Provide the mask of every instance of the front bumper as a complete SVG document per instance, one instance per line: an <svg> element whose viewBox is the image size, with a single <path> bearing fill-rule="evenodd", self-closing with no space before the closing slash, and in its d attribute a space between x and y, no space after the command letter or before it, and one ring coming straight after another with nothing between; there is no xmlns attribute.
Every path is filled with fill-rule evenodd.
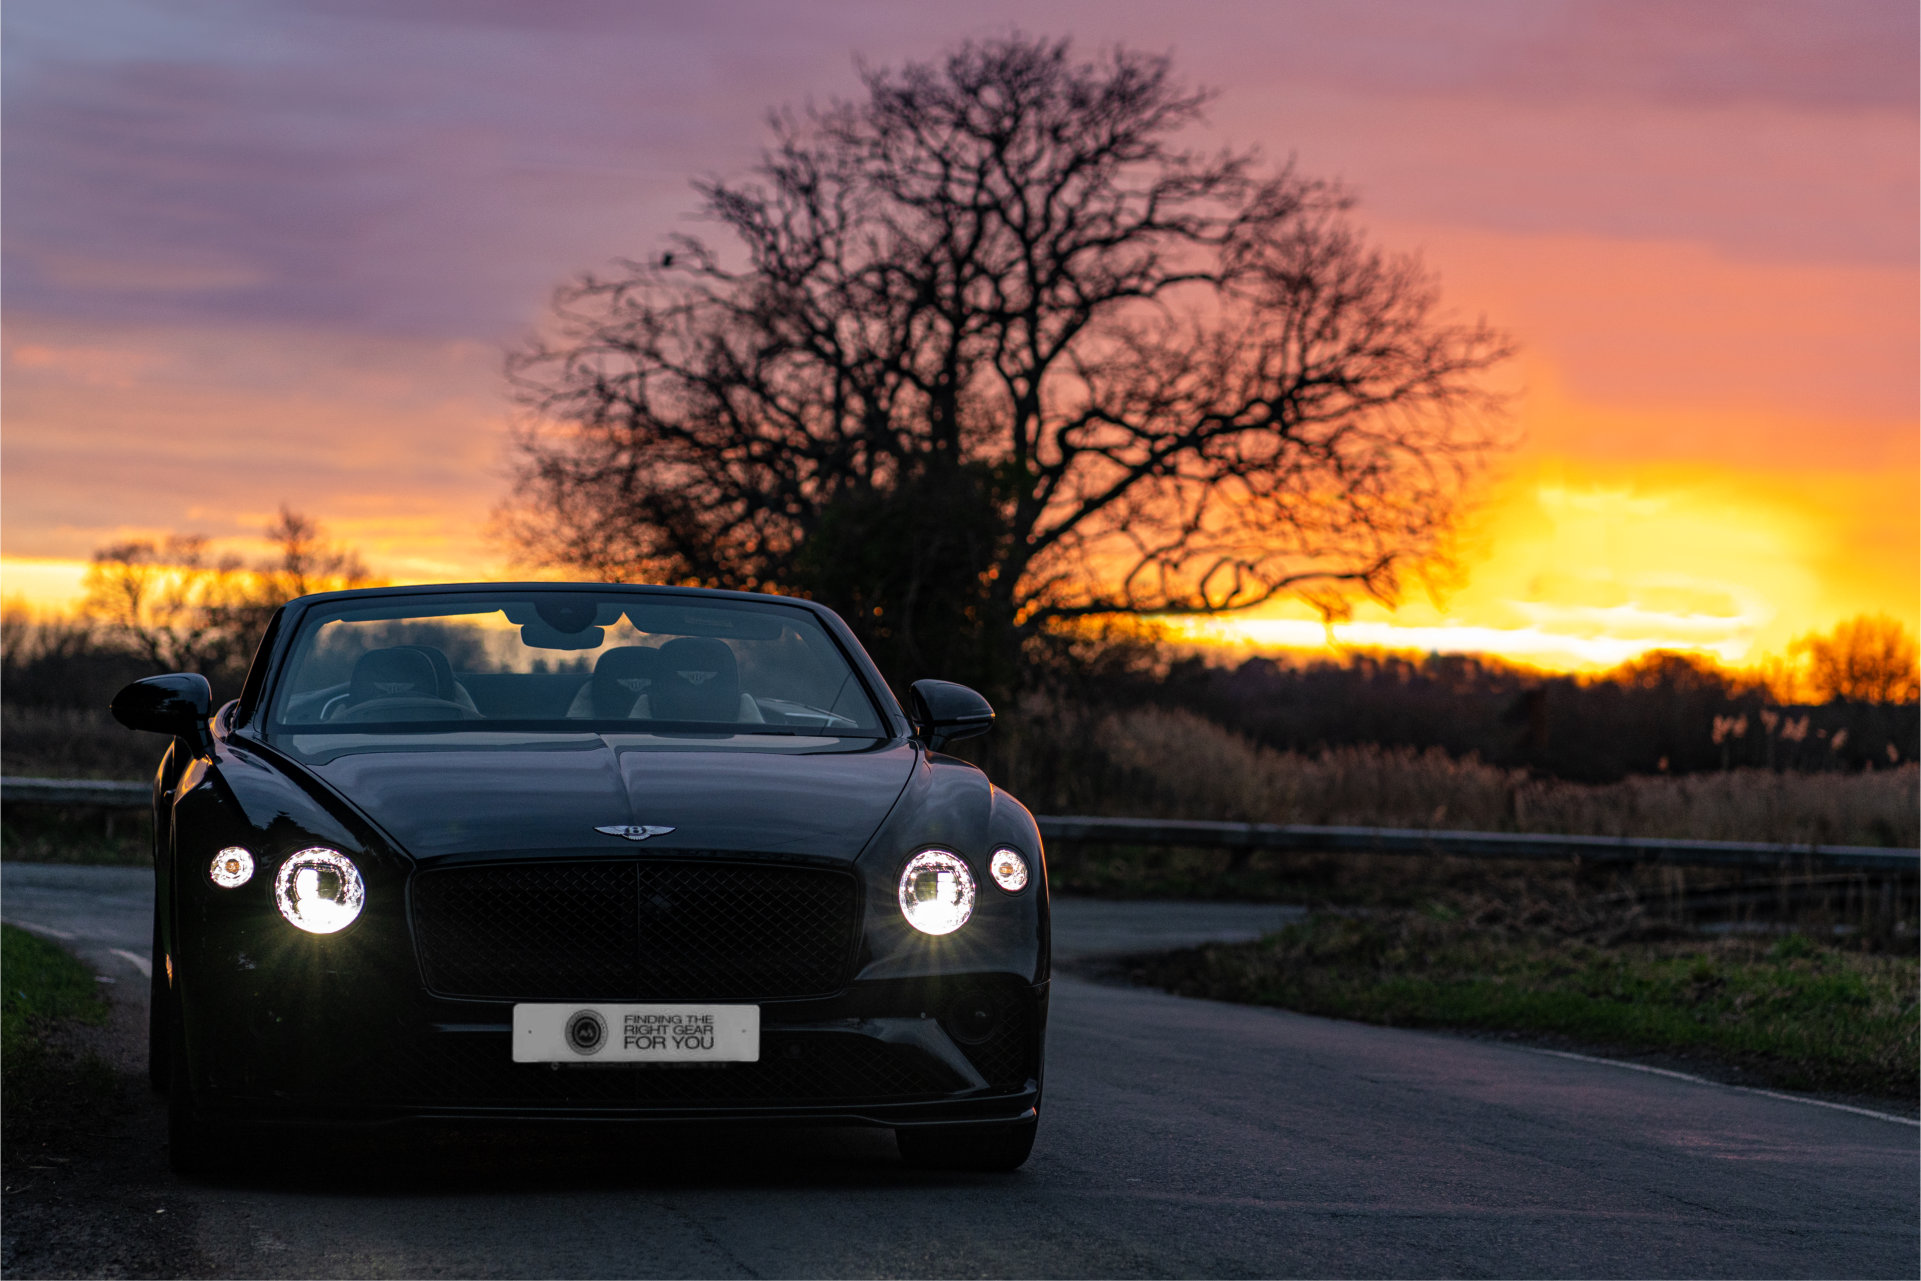
<svg viewBox="0 0 1921 1281"><path fill-rule="evenodd" d="M1048 987L1005 974L972 974L856 984L831 999L762 1003L761 1059L752 1063L687 1065L515 1063L512 1059L512 1005L418 997L350 1020L253 1001L201 1004L186 1026L197 1106L211 1116L258 1122L362 1123L416 1119L555 1120L732 1120L889 1125L1017 1119L1039 1105Z"/></svg>

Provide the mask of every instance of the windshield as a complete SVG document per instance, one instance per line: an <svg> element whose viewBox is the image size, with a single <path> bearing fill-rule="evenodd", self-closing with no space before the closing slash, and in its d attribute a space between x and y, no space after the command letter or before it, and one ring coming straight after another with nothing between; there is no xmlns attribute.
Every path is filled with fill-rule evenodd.
<svg viewBox="0 0 1921 1281"><path fill-rule="evenodd" d="M273 730L363 732L393 729L609 731L882 737L884 723L847 657L810 611L790 605L608 590L428 595L349 601L305 614L271 695L267 720Z"/></svg>

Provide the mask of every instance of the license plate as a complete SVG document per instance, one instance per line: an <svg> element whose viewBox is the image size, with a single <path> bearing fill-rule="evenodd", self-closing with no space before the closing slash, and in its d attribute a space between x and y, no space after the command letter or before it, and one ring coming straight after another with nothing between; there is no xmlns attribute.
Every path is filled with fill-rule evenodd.
<svg viewBox="0 0 1921 1281"><path fill-rule="evenodd" d="M759 1007L751 1005L578 1004L517 1004L514 1008L513 1061L522 1062L581 1063L638 1062L753 1062L759 1059Z"/></svg>

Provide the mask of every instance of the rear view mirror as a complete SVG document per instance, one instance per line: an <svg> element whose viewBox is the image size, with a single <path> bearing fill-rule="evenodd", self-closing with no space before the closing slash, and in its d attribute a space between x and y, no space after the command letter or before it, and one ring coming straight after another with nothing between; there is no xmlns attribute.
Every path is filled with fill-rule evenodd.
<svg viewBox="0 0 1921 1281"><path fill-rule="evenodd" d="M122 724L133 729L167 734L186 739L199 751L204 751L212 744L208 723L211 716L212 693L208 681L199 674L183 673L150 677L124 687L110 703L110 712Z"/></svg>
<svg viewBox="0 0 1921 1281"><path fill-rule="evenodd" d="M966 686L938 680L922 680L914 683L910 690L910 712L916 733L931 750L939 750L950 742L981 735L991 730L995 715L991 706L983 696Z"/></svg>
<svg viewBox="0 0 1921 1281"><path fill-rule="evenodd" d="M604 629L588 625L570 632L563 631L541 620L521 626L520 632L522 643L531 648L566 650L583 650L599 648L604 642Z"/></svg>

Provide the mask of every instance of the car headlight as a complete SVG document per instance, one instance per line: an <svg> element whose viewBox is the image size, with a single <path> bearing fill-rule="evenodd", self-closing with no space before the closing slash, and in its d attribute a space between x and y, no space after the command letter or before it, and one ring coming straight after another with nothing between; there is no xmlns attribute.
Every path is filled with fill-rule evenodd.
<svg viewBox="0 0 1921 1281"><path fill-rule="evenodd" d="M210 879L218 886L224 888L237 888L248 883L256 867L253 856L245 847L231 846L218 851L209 868Z"/></svg>
<svg viewBox="0 0 1921 1281"><path fill-rule="evenodd" d="M291 924L309 933L330 934L345 928L357 918L365 902L365 882L353 862L338 851L322 847L301 850L284 861L275 878L275 900L281 915Z"/></svg>
<svg viewBox="0 0 1921 1281"><path fill-rule="evenodd" d="M1025 888L1029 880L1028 864L1018 851L1005 846L995 849L989 861L990 875L999 888L1009 893L1017 893Z"/></svg>
<svg viewBox="0 0 1921 1281"><path fill-rule="evenodd" d="M950 934L964 925L971 915L975 899L975 883L967 864L957 855L947 850L931 849L915 854L903 869L899 883L899 901L901 910L908 923L921 932L936 936Z"/></svg>

